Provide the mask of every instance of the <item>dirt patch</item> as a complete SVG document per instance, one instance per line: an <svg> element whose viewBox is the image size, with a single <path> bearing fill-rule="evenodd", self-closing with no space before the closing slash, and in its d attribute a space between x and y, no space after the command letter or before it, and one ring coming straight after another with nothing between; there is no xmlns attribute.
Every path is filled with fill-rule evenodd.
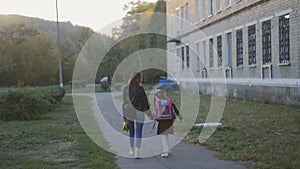
<svg viewBox="0 0 300 169"><path fill-rule="evenodd" d="M72 149L75 145L75 143L73 142L65 142L62 140L53 140L48 143L48 144L37 149L38 148L32 149L24 149L20 150L10 149L1 149L1 151L13 156L23 156L30 159L36 160L40 160L45 161L56 164L64 168L70 168L79 169L81 168L78 160L74 155L74 151L73 153Z"/></svg>

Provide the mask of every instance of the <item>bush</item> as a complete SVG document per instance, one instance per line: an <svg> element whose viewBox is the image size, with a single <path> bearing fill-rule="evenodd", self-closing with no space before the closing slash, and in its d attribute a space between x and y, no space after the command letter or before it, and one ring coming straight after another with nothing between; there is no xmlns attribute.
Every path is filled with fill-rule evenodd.
<svg viewBox="0 0 300 169"><path fill-rule="evenodd" d="M49 87L45 88L33 89L25 88L14 91L8 91L10 92L0 94L0 120L32 120L39 119L42 115L47 113L51 111L55 108L54 104L57 105L64 95L64 89L56 87Z"/></svg>
<svg viewBox="0 0 300 169"><path fill-rule="evenodd" d="M45 94L45 95L50 97L51 98L47 98L51 100L49 100L52 104L56 104L61 101L65 94L65 89L57 86L52 86L54 87L44 87L39 89Z"/></svg>
<svg viewBox="0 0 300 169"><path fill-rule="evenodd" d="M107 84L101 84L101 88L105 91L107 91L109 87L109 85Z"/></svg>

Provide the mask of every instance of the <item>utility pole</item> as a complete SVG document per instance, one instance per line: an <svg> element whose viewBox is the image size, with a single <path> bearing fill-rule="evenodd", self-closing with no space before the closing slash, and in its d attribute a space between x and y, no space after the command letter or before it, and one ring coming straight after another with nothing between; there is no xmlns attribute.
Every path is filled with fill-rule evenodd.
<svg viewBox="0 0 300 169"><path fill-rule="evenodd" d="M58 47L59 63L59 83L60 87L63 87L63 82L62 67L62 57L61 48L60 33L59 28L58 13L58 4L57 0L56 1L56 10L57 26L57 33Z"/></svg>

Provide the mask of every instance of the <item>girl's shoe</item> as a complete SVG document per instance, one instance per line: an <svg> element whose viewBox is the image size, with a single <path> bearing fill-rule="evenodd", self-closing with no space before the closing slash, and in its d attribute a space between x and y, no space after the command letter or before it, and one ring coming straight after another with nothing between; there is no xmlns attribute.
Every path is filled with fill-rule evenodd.
<svg viewBox="0 0 300 169"><path fill-rule="evenodd" d="M162 153L161 156L167 158L168 157L168 153L166 152L164 153Z"/></svg>

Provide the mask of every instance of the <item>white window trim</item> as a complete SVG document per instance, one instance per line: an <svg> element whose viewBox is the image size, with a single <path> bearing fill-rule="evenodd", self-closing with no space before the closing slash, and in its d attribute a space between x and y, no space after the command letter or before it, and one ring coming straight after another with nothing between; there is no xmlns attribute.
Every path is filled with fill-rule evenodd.
<svg viewBox="0 0 300 169"><path fill-rule="evenodd" d="M239 30L244 28L244 25L240 25L242 26L238 26L233 29L235 30Z"/></svg>
<svg viewBox="0 0 300 169"><path fill-rule="evenodd" d="M222 5L221 4L222 4L221 0L220 0L220 8L221 9L217 10L217 5L215 1L215 5L216 9L215 13L217 14L222 12Z"/></svg>
<svg viewBox="0 0 300 169"><path fill-rule="evenodd" d="M288 9L277 13L275 13L275 16L278 17L292 12L294 10L290 9Z"/></svg>
<svg viewBox="0 0 300 169"><path fill-rule="evenodd" d="M225 10L231 8L232 5L231 0L229 0L229 5L228 6L225 6L225 3L224 3L224 6L225 6ZM224 2L225 2L225 1Z"/></svg>
<svg viewBox="0 0 300 169"><path fill-rule="evenodd" d="M254 25L256 25L258 23L257 19L256 21L250 22L244 25L247 27Z"/></svg>
<svg viewBox="0 0 300 169"><path fill-rule="evenodd" d="M206 38L208 39L206 40L214 39L214 36L210 36Z"/></svg>
<svg viewBox="0 0 300 169"><path fill-rule="evenodd" d="M233 29L229 29L229 30L224 31L224 34L232 33Z"/></svg>
<svg viewBox="0 0 300 169"><path fill-rule="evenodd" d="M221 33L217 33L219 34L215 34L215 38L216 37L224 35Z"/></svg>
<svg viewBox="0 0 300 169"><path fill-rule="evenodd" d="M270 17L263 18L259 20L259 22L263 22L273 19L273 16L268 16Z"/></svg>

